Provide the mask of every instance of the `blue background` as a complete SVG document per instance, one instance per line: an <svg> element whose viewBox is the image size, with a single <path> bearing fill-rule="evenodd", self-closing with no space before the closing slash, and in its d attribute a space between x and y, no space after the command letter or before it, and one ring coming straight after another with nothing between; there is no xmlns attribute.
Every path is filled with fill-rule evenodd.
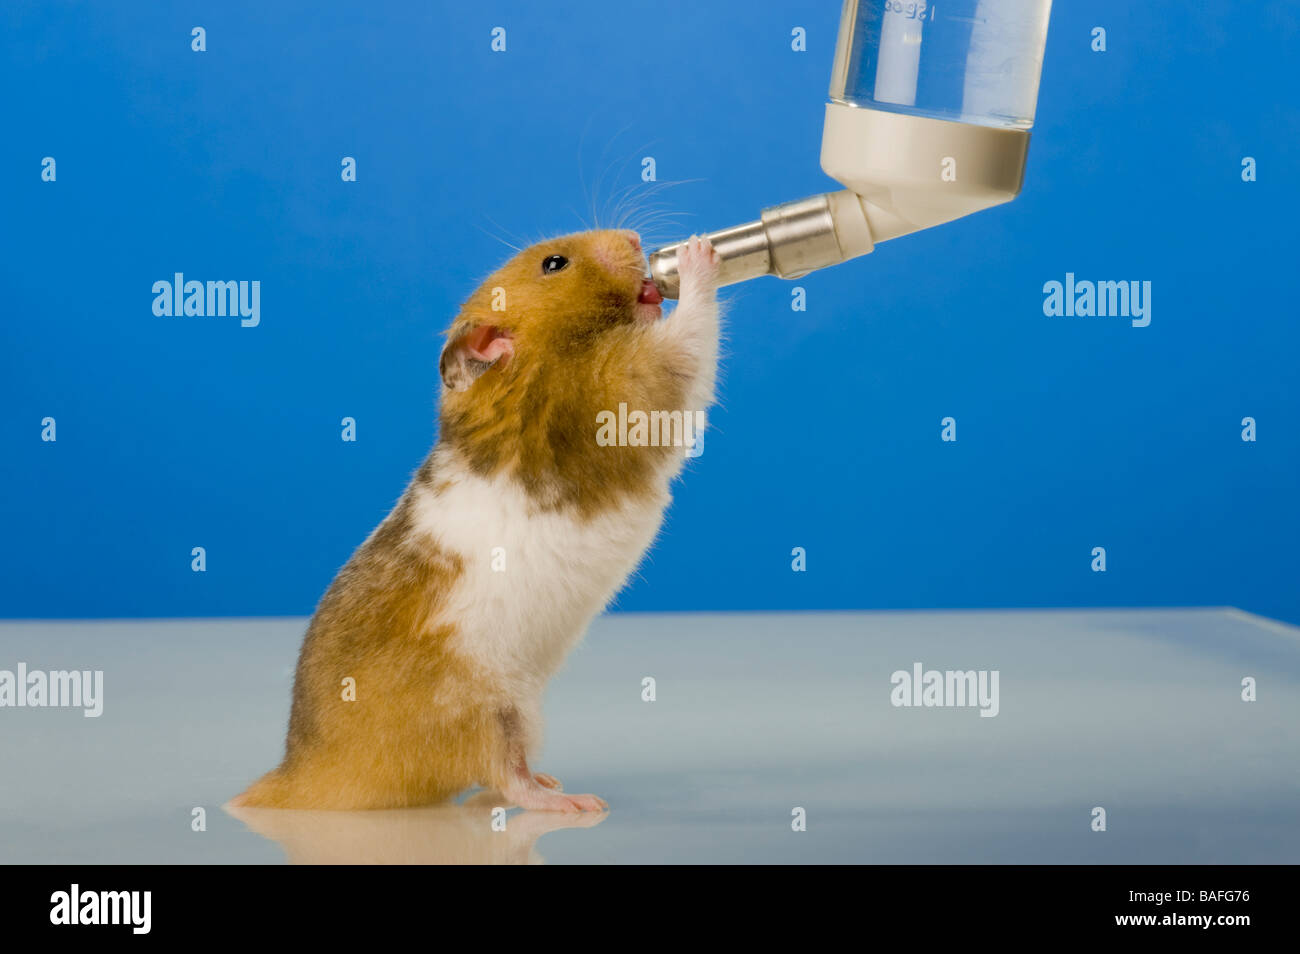
<svg viewBox="0 0 1300 954"><path fill-rule="evenodd" d="M640 183L640 157L654 155L660 180L686 180L646 200L680 216L646 231L649 244L753 219L761 207L835 187L817 163L839 2L346 3L10 3L0 9L0 87L6 91L0 181L4 346L0 355L0 615L22 618L307 614L339 566L393 504L435 437L439 337L468 293L510 252L502 243L584 228L579 214ZM1279 1L1236 6L1059 0L1053 14L1025 190L1017 202L880 246L870 257L806 277L807 312L790 310L790 285L769 278L733 288L722 397L701 457L679 485L663 536L618 606L632 610L1231 605L1300 623L1296 270L1297 6ZM1152 323L1044 317L1042 285L1070 271L1082 278L1153 281ZM262 323L153 316L151 284L179 270L189 278L261 280ZM341 157L356 156L359 182L340 181ZM940 442L940 419L957 418L958 442ZM507 27L507 53L489 50L492 27ZM207 573L190 571L191 547L207 548ZM1090 571L1092 547L1107 547L1108 572ZM44 416L58 419L58 443L39 440ZM58 182L41 182L41 157L56 157ZM340 441L342 417L357 418L359 441ZM1241 158L1257 158L1259 182L1241 181ZM808 572L790 571L793 546L807 548ZM1108 28L1108 52L1089 49L1095 25ZM1244 415L1258 420L1258 442L1239 439ZM194 25L207 28L207 53L190 51ZM790 50L792 27L807 28L807 53Z"/></svg>

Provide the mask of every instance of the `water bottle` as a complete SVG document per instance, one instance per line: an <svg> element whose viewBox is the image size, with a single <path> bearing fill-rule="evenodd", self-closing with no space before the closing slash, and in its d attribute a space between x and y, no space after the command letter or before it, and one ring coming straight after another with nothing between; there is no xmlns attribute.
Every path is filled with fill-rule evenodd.
<svg viewBox="0 0 1300 954"><path fill-rule="evenodd" d="M1036 106L1051 0L844 0L821 141L821 166L845 188L763 209L758 220L708 234L721 257L720 283L728 284L766 275L793 278L870 253L877 243L939 225L1012 200L1021 189ZM677 244L656 250L649 257L650 274L666 298L678 295Z"/></svg>
<svg viewBox="0 0 1300 954"><path fill-rule="evenodd" d="M832 101L846 105L973 124L1020 129L1032 127L1052 0L855 0L844 6L830 93Z"/></svg>

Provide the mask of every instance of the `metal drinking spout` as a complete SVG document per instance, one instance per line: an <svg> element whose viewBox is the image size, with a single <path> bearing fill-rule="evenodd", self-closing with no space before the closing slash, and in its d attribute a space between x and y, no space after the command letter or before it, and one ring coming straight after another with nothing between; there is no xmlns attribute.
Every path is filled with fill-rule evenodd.
<svg viewBox="0 0 1300 954"><path fill-rule="evenodd" d="M721 258L720 285L728 285L769 274L788 279L868 253L874 247L865 211L858 195L845 190L806 198L764 209L759 220L707 234ZM649 257L650 274L665 298L677 298L679 294L677 252L681 242L655 250Z"/></svg>

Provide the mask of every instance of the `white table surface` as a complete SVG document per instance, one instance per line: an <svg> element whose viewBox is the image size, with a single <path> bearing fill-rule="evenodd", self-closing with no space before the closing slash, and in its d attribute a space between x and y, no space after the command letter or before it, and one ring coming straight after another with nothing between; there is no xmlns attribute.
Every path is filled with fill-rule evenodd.
<svg viewBox="0 0 1300 954"><path fill-rule="evenodd" d="M74 709L0 708L0 862L201 863L311 861L499 862L1294 863L1300 860L1300 629L1231 609L1066 611L615 615L600 618L548 692L546 748L534 767L561 777L570 791L599 793L612 807L603 818L510 812L505 833L491 830L491 795L459 805L407 811L354 813L250 812L237 819L221 805L279 759L303 619L0 622L0 669L102 669L104 714L93 720ZM890 704L890 675L919 661L928 669L999 670L1000 713L983 719L976 709L896 708ZM1258 701L1241 701L1241 680L1256 678ZM1107 831L1091 831L1092 809L1106 809ZM794 807L806 809L807 831L790 830ZM645 676L656 679L657 701L641 701ZM206 809L206 831L191 830L193 808Z"/></svg>

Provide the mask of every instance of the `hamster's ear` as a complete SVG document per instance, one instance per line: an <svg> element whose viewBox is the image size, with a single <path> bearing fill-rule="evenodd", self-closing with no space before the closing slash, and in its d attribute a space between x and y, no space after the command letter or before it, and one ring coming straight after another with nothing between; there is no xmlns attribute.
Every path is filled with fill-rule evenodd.
<svg viewBox="0 0 1300 954"><path fill-rule="evenodd" d="M453 335L444 348L440 360L440 373L444 385L448 390L461 391L468 389L481 374L498 362L507 363L514 352L513 340L509 332L494 325L478 325Z"/></svg>

